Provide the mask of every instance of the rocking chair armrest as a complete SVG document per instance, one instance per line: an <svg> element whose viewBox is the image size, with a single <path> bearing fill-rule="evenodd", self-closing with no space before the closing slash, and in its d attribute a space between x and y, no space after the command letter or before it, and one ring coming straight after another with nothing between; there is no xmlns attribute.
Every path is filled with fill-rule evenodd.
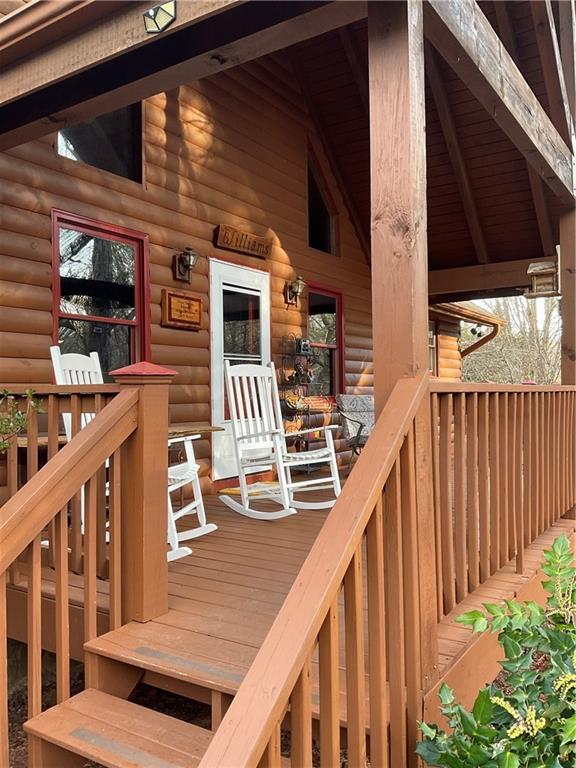
<svg viewBox="0 0 576 768"><path fill-rule="evenodd" d="M188 440L197 440L201 438L201 434L192 434L188 435L183 435L171 438L168 439L168 446L181 442Z"/></svg>
<svg viewBox="0 0 576 768"><path fill-rule="evenodd" d="M314 433L322 431L333 431L339 429L338 425L328 425L326 426L320 426L320 427L301 430L294 432L290 432L286 433L286 437L300 436L306 434Z"/></svg>
<svg viewBox="0 0 576 768"><path fill-rule="evenodd" d="M278 435L282 435L282 430L278 429L272 429L270 430L266 430L258 432L251 433L240 436L237 438L239 441L244 440L249 440L254 438L270 436Z"/></svg>

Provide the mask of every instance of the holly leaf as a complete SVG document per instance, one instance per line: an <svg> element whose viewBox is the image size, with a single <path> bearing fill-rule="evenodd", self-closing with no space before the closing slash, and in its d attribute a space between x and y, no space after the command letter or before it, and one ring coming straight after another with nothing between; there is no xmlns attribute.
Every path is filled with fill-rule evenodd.
<svg viewBox="0 0 576 768"><path fill-rule="evenodd" d="M519 768L520 763L518 757L512 753L507 752L502 754L499 756L498 767L501 768Z"/></svg>
<svg viewBox="0 0 576 768"><path fill-rule="evenodd" d="M473 708L473 715L477 723L481 725L485 725L491 722L493 713L493 705L490 699L490 695L489 690L485 689L479 693L475 701Z"/></svg>
<svg viewBox="0 0 576 768"><path fill-rule="evenodd" d="M562 730L562 735L563 739L561 743L561 746L572 743L576 741L576 715L574 715L567 719L564 724Z"/></svg>

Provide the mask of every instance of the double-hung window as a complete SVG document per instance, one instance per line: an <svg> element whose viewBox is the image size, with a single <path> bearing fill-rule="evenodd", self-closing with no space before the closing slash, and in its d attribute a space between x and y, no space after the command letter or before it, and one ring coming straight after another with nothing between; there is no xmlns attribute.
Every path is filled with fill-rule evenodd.
<svg viewBox="0 0 576 768"><path fill-rule="evenodd" d="M143 234L60 212L53 211L54 322L54 335L64 353L73 352L86 355L94 351L98 353L104 375L115 369L147 358L149 301L147 293L147 238Z"/></svg>
<svg viewBox="0 0 576 768"><path fill-rule="evenodd" d="M340 294L321 289L311 288L308 293L308 334L311 344L313 355L311 371L313 378L311 384L311 395L336 396L342 389L342 303Z"/></svg>

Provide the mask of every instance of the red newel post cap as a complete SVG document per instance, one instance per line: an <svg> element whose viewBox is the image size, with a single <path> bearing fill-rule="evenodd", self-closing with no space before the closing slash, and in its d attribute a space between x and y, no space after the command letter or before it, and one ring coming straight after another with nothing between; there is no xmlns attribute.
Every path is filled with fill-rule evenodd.
<svg viewBox="0 0 576 768"><path fill-rule="evenodd" d="M136 363L110 372L110 375L116 377L120 376L125 377L133 376L137 377L148 376L172 377L177 375L177 371L154 364L147 361Z"/></svg>

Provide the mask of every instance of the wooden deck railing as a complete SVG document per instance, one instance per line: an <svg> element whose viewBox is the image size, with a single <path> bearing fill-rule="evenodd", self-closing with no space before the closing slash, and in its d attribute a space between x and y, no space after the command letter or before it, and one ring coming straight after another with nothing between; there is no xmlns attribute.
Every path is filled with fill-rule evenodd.
<svg viewBox="0 0 576 768"><path fill-rule="evenodd" d="M56 385L43 386L35 390L35 399L39 409L29 409L26 430L11 438L6 456L0 457L1 473L6 495L9 499L34 476L40 467L52 458L65 445L66 439L62 433L63 427L62 416L70 417L72 434L77 434L85 422L84 415L98 413L120 390L116 384L90 386L88 391L86 386L67 387L65 393ZM83 564L81 510L83 502L82 493L78 492L70 501L69 557L71 570L76 573L82 573ZM97 482L98 491L96 499L97 537L97 555L99 574L103 575L105 564L106 511L105 474L102 468L98 475ZM43 536L43 557L45 562L54 563L55 525L49 525ZM10 386L10 392L16 396L25 395L26 386ZM17 578L18 568L16 564L11 568L10 578Z"/></svg>
<svg viewBox="0 0 576 768"><path fill-rule="evenodd" d="M516 569L523 569L523 550L552 523L574 507L576 500L576 387L519 387L447 384L422 379L399 381L337 502L333 508L238 693L202 761L201 768L219 765L276 768L281 765L280 724L290 729L290 744L283 740L282 759L289 753L293 767L312 766L313 736L317 741L320 766L339 765L340 727L345 723L348 764L357 767L369 763L384 768L414 765L417 722L422 716L422 694L433 687L438 665L437 622L499 568L516 558Z"/></svg>
<svg viewBox="0 0 576 768"><path fill-rule="evenodd" d="M507 386L431 382L431 405L437 570L438 619L446 614L498 570L515 558L516 570L521 573L524 567L523 557L525 548L575 505L575 392L573 387Z"/></svg>
<svg viewBox="0 0 576 768"><path fill-rule="evenodd" d="M428 547L433 535L426 517L431 516L429 483L422 459L429 455L428 381L426 377L399 381L340 496L325 523L288 596L201 764L205 768L216 766L280 766L280 726L289 708L292 766L312 766L313 720L318 720L320 766L340 765L340 724L346 719L348 764L361 767L366 761L368 727L370 731L370 764L381 767L410 765L415 757L407 752L407 744L416 742L416 721L421 715L421 681L426 675L435 646L434 554ZM339 627L343 623L345 642L340 656ZM368 654L365 668L365 637ZM344 712L342 688L346 699Z"/></svg>
<svg viewBox="0 0 576 768"><path fill-rule="evenodd" d="M84 641L92 639L98 634L98 579L108 581L109 628L119 627L125 621L158 615L167 609L166 543L166 452L158 449L167 445L168 391L166 371L159 375L125 381L123 387L83 387L43 388L38 394L41 413L31 412L25 436L12 439L7 456L7 470L10 498L0 509L0 765L9 765L7 669L7 601L9 589L25 588L27 605L28 685L28 716L33 717L42 710L42 632L50 622L43 623L42 608L43 574L50 569L54 588L54 633L56 657L56 695L58 703L70 696L70 572L83 573ZM151 569L161 594L159 600L154 588L147 604L143 601L141 570ZM71 413L74 435L67 445L58 439L60 414ZM81 414L97 412L95 418L80 430ZM154 489L144 501L139 489L149 482Z"/></svg>

